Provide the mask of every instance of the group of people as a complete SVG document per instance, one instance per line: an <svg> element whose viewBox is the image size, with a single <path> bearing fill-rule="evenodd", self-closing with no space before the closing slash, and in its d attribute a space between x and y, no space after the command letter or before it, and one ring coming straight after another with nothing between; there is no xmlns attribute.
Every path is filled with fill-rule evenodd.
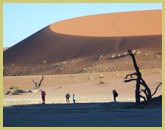
<svg viewBox="0 0 165 130"><path fill-rule="evenodd" d="M42 100L42 104L45 104L45 99L46 93L42 88L41 92ZM70 103L70 99L69 101L70 97L70 94L68 92L66 95L66 103ZM73 103L76 103L76 95L74 94L72 95L73 99Z"/></svg>
<svg viewBox="0 0 165 130"><path fill-rule="evenodd" d="M70 94L68 92L66 95L66 103L70 103L69 97L70 99ZM73 101L74 104L76 100L76 95L74 94L72 95Z"/></svg>
<svg viewBox="0 0 165 130"><path fill-rule="evenodd" d="M45 104L45 99L46 93L42 88L41 90L41 94L43 103L42 101L42 103ZM38 85L36 81L35 83L33 78L33 83L35 84L35 88L39 88L41 85L42 80L43 82L44 76L42 76L42 78L39 84ZM114 100L116 103L116 97L118 97L118 94L116 90L112 90ZM66 97L66 103L70 103L70 99L69 101L70 97L70 95L68 92L65 97ZM76 95L74 94L72 95L73 101L73 103L76 103Z"/></svg>
<svg viewBox="0 0 165 130"><path fill-rule="evenodd" d="M45 104L45 99L46 93L42 88L41 92L43 104ZM116 90L113 90L112 92L113 94L114 100L116 103L116 97L118 97L118 92L117 94ZM70 97L70 94L68 92L65 97L66 97L66 103L70 103L70 99L69 101ZM76 95L74 93L72 96L73 99L73 103L76 103Z"/></svg>

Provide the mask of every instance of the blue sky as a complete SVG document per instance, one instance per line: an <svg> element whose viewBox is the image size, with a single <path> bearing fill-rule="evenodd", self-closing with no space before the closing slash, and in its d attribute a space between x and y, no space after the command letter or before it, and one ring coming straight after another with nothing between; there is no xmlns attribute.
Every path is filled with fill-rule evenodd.
<svg viewBox="0 0 165 130"><path fill-rule="evenodd" d="M67 19L72 18L89 15L106 13L121 12L131 11L144 10L149 10L162 9L162 4L160 3L4 3L3 6L3 47L10 47L14 45L28 37L36 32L49 25L55 22L56 22Z"/></svg>

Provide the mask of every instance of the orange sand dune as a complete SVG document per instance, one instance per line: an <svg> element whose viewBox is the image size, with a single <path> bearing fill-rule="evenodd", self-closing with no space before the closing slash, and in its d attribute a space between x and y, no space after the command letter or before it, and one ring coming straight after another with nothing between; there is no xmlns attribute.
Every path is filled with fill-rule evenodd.
<svg viewBox="0 0 165 130"><path fill-rule="evenodd" d="M51 25L46 27L38 32L27 38L4 52L3 60L4 64L10 71L15 72L22 70L27 72L23 74L33 74L30 72L36 69L34 74L41 74L44 70L48 74L62 73L64 70L66 74L67 73L74 73L80 71L84 68L88 67L93 64L97 57L101 55L108 58L114 53L117 54L126 52L128 49L132 49L141 51L145 53L155 54L161 51L162 47L162 27L161 18L162 10L156 10L154 11L147 11L131 12L119 13L96 15L76 18L55 23ZM78 64L74 64L70 67L68 66L63 70L57 72L53 72L55 68L52 64L59 63L65 61L68 63L70 61L74 62L74 59ZM49 66L46 69L44 68L41 69L40 66L45 66ZM31 68L35 66L39 68ZM75 71L70 71L73 69Z"/></svg>
<svg viewBox="0 0 165 130"><path fill-rule="evenodd" d="M119 36L131 36L152 35L161 35L162 33L162 10L153 10L151 11L140 11L130 12L116 13L112 13L96 15L82 17L61 21L50 26L51 30L58 33L65 34L75 35L86 36L108 37Z"/></svg>

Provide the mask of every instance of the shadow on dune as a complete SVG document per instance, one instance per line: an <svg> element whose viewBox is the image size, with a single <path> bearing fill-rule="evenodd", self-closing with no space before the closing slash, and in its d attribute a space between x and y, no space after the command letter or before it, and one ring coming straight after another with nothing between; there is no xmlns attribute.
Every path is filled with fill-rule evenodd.
<svg viewBox="0 0 165 130"><path fill-rule="evenodd" d="M148 48L153 51L160 50L161 50L162 39L162 35L158 35L138 36L114 37L96 37L82 36L78 36L63 34L59 34L50 30L48 26L43 29L12 47L2 53L4 54L3 58L4 66L8 66L12 63L16 64L18 68L19 67L23 67L35 65L42 64L45 59L49 64L52 63L66 61L75 59L80 58L85 58L86 61L90 62L94 60L101 55L104 55L116 53L124 53L129 48L131 49L148 50Z"/></svg>
<svg viewBox="0 0 165 130"><path fill-rule="evenodd" d="M67 62L75 59L79 59L83 64L81 68L85 67L91 64L91 63L97 59L95 58L101 55L105 56L108 55L112 55L113 53L117 54L121 54L125 52L125 51L129 49L127 48L134 49L146 52L148 50L152 52L155 52L161 50L162 39L162 35L142 36L138 36L116 37L97 37L79 36L75 36L63 34L59 34L51 31L49 27L46 27L33 35L24 40L12 47L3 52L3 60L4 66L12 70L18 71L19 70L30 67L40 65L44 65L44 61L46 61L46 64L51 64L60 62L67 61ZM11 64L15 64L12 67Z"/></svg>

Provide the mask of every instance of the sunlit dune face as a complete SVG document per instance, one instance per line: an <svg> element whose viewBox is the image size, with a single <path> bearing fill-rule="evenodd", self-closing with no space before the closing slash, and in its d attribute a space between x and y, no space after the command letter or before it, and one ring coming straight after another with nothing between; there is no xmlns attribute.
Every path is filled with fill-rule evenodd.
<svg viewBox="0 0 165 130"><path fill-rule="evenodd" d="M161 35L162 33L162 10L155 10L151 11L137 11L133 12L113 13L103 14L97 15L87 16L61 21L50 25L50 29L55 32L57 33L73 35L84 36L94 36L101 37L122 36L131 36L152 35Z"/></svg>

